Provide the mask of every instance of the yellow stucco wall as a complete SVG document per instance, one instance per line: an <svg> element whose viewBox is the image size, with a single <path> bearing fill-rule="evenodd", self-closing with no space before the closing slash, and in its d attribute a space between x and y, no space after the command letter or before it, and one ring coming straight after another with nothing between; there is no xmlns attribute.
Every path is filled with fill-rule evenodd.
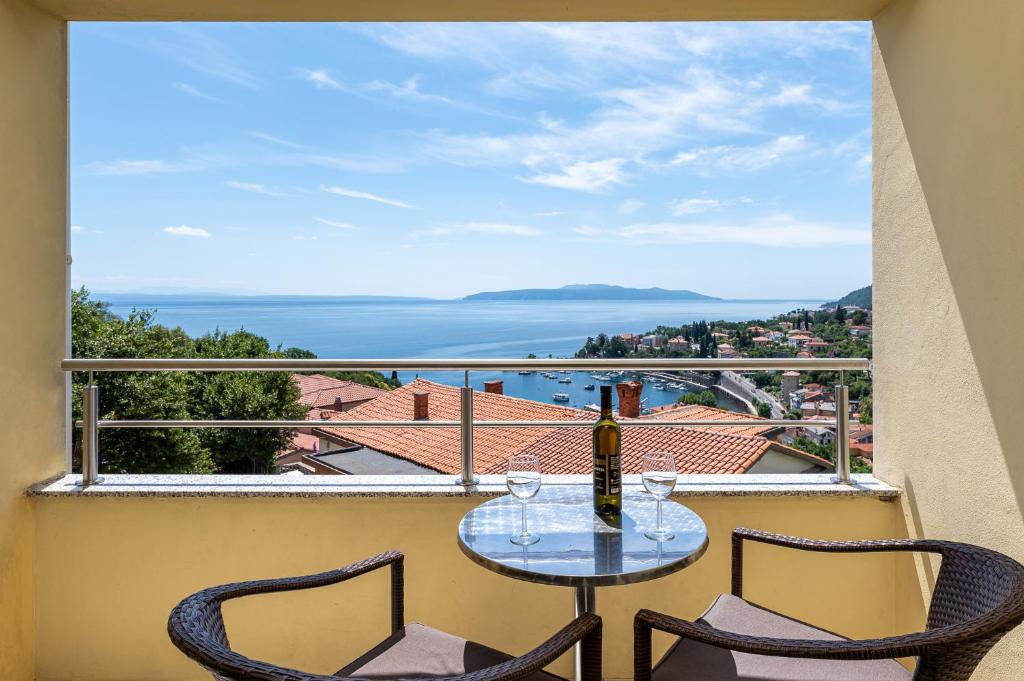
<svg viewBox="0 0 1024 681"><path fill-rule="evenodd" d="M470 562L455 546L457 520L480 499L434 498L220 498L51 498L35 500L39 680L203 679L205 674L170 645L165 630L167 614L180 598L203 587L236 580L307 573L328 569L393 547L407 554L407 617L516 653L523 653L572 618L572 590L526 583L495 575ZM697 498L687 502L711 527L711 545L706 555L695 565L675 575L646 584L598 590L598 608L606 622L605 649L606 678L623 679L632 676L632 615L643 606L687 616L697 616L718 593L729 590L729 532L740 524L816 537L885 537L905 535L899 504L870 498ZM318 591L256 597L232 603L226 614L230 637L243 653L310 671L330 673L386 636L389 619L386 575L377 575ZM802 554L768 547L753 547L748 552L746 595L768 605L855 637L893 634L896 558L879 554L856 556ZM556 663L556 672L569 673L567 658Z"/></svg>
<svg viewBox="0 0 1024 681"><path fill-rule="evenodd" d="M1021 443L1020 396L1024 378L1021 296L1024 286L1024 4L1016 0L965 2L950 0L897 0L875 20L874 125L874 261L876 428L877 473L891 483L905 488L908 523L919 535L981 543L1024 561L1024 523L1020 514L1024 491L1024 448ZM984 661L979 679L1020 679L1024 657L1024 632L1017 630ZM922 565L925 587L934 579L935 565Z"/></svg>
<svg viewBox="0 0 1024 681"><path fill-rule="evenodd" d="M23 489L29 484L62 471L64 453L64 380L56 365L64 353L66 222L66 101L65 35L64 23L16 0L0 0L0 265L0 292L3 310L0 326L0 521L0 670L4 679L31 679L33 674L33 518Z"/></svg>
<svg viewBox="0 0 1024 681"><path fill-rule="evenodd" d="M634 21L777 20L781 19L808 20L871 19L889 0L686 0L650 0L628 3L617 0L519 0L515 2L492 0L484 2L469 0L378 0L372 3L353 0L295 0L285 3L275 0L112 0L35 0L37 5L56 15L73 20L176 21L533 21Z"/></svg>

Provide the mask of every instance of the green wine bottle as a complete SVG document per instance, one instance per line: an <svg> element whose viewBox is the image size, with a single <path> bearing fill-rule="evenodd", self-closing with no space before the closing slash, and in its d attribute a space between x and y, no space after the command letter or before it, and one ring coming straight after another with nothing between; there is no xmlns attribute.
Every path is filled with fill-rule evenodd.
<svg viewBox="0 0 1024 681"><path fill-rule="evenodd" d="M601 408L600 417L593 428L593 462L594 508L596 515L608 517L620 516L622 509L621 469L621 430L612 413L611 386L601 386Z"/></svg>

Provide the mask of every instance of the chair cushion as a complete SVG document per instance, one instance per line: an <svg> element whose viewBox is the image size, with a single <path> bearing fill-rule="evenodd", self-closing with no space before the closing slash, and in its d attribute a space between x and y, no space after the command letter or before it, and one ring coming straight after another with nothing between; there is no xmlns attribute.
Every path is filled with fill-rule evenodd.
<svg viewBox="0 0 1024 681"><path fill-rule="evenodd" d="M513 658L513 656L417 623L410 623L387 638L370 651L339 670L336 675L371 679L426 678L454 676L487 668ZM529 681L563 681L558 677L542 671L523 678Z"/></svg>
<svg viewBox="0 0 1024 681"><path fill-rule="evenodd" d="M755 655L728 650L681 638L666 654L653 671L653 681L843 681L908 681L913 677L903 666L893 660L850 661L842 660L822 660ZM698 621L724 631L752 636L795 639L832 640L847 640L842 637L749 603L735 596L722 594Z"/></svg>

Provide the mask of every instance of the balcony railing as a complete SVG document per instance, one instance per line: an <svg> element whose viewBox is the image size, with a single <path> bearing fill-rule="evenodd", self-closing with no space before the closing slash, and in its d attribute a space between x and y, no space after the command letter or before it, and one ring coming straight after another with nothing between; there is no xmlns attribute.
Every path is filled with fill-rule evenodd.
<svg viewBox="0 0 1024 681"><path fill-rule="evenodd" d="M720 420L628 420L619 424L626 428L701 427L811 426L835 429L835 483L850 484L849 403L845 371L871 371L870 360L861 358L769 359L738 358L734 359L64 359L60 367L67 372L88 372L89 378L83 393L83 419L75 424L82 428L83 457L81 485L87 486L99 483L99 430L111 428L258 428L337 427L340 422L331 420L101 420L98 411L98 387L94 381L94 372L184 371L189 372L263 371L283 372L396 370L464 372L464 384L460 389L460 420L344 421L344 428L460 428L461 468L458 484L469 486L476 484L473 457L474 428L525 427L592 427L592 421L555 421L533 420L483 421L473 419L473 391L470 385L470 372L475 371L563 370L688 371L735 371L786 370L839 372L839 380L835 388L835 418L831 420L748 419Z"/></svg>

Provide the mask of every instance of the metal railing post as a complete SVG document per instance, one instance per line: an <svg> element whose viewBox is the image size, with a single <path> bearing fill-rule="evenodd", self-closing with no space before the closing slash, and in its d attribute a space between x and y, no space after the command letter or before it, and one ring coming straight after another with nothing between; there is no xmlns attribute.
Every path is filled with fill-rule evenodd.
<svg viewBox="0 0 1024 681"><path fill-rule="evenodd" d="M832 480L839 484L851 484L851 468L849 438L849 408L848 387L841 384L835 386L836 429L835 434L835 462L836 474Z"/></svg>
<svg viewBox="0 0 1024 681"><path fill-rule="evenodd" d="M465 385L460 388L460 425L461 447L461 474L455 483L466 486L471 486L480 482L474 474L473 449L473 391L469 383L469 371L465 373Z"/></svg>
<svg viewBox="0 0 1024 681"><path fill-rule="evenodd" d="M90 382L83 388L82 399L83 412L82 431L82 475L81 486L86 487L101 482L102 478L98 475L99 465L99 428L98 424L99 404L98 386L93 383L90 376Z"/></svg>

